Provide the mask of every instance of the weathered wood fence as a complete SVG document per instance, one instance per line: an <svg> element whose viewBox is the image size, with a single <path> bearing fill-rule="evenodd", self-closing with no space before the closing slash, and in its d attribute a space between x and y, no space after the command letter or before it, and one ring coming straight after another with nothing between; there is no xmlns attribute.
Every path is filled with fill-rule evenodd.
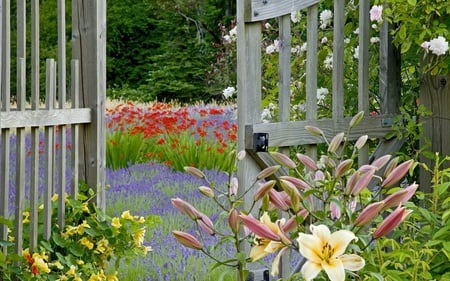
<svg viewBox="0 0 450 281"><path fill-rule="evenodd" d="M6 225L0 224L0 240L8 240L8 236L14 236L15 246L14 252L21 254L23 248L35 248L37 244L38 230L38 205L43 204L44 219L43 226L43 238L49 238L51 233L51 198L56 193L60 195L58 201L58 223L60 227L64 226L65 195L69 188L71 196L76 196L78 192L78 184L83 181L97 191L97 204L104 209L105 129L106 69L106 0L90 1L73 0L70 7L66 7L65 0L57 0L57 15L58 53L57 58L41 58L39 43L39 0L18 0L16 4L17 10L17 22L11 22L11 0L2 0L0 4L1 40L0 48L1 60L1 97L0 126L1 130L0 195L0 216L15 220L14 231L9 234ZM70 86L66 85L67 75L66 68L66 8L71 9L72 41L72 51L70 65ZM23 214L25 206L30 208L30 238L29 245L24 245ZM11 65L11 25L16 25L17 35L16 66ZM11 93L10 68L16 68L16 93ZM45 66L45 93L40 93L40 70ZM10 205L10 189L13 185L15 201ZM31 147L26 149L26 138L31 137ZM72 140L67 140L67 132L70 130ZM71 171L70 179L65 178L67 171ZM28 153L31 164L25 163ZM31 71L27 72L27 64L31 65ZM31 87L27 88L27 81L31 81ZM25 29L31 25L31 33ZM43 154L44 162L38 159ZM31 50L27 52L26 46L30 46ZM39 173L40 169L44 169L43 175ZM66 147L71 141L71 148ZM2 251L8 252L5 246ZM27 8L32 11L27 14ZM66 160L70 154L71 160Z"/></svg>
<svg viewBox="0 0 450 281"><path fill-rule="evenodd" d="M270 155L266 152L255 152L255 133L268 133L268 147L278 147L281 152L288 153L291 146L303 145L310 156L317 157L316 145L323 141L305 130L305 125L312 125L321 128L329 140L338 133L346 132L351 116L344 116L344 97L345 93L344 80L344 10L346 6L346 0L334 0L333 16L332 118L318 120L317 111L318 41L318 33L318 0L237 0L238 44L238 150L245 150L253 157L243 160L238 168L238 174L240 190L247 190L255 177L262 169L270 165ZM383 146L385 134L389 132L393 114L397 113L399 102L399 88L393 81L400 76L392 54L387 23L382 25L380 48L385 48L380 54L380 81L379 85L382 109L379 116L369 116L369 35L370 21L369 17L370 1L362 0L359 4L359 45L357 110L367 113L361 123L352 130L349 136L352 140L367 134L371 138L379 138ZM278 105L279 111L278 122L270 123L261 123L262 76L261 49L264 21L269 19L278 19L279 41L279 88ZM291 43L291 24L290 15L296 11L306 9L307 17L306 94L306 120L298 121L290 121ZM280 277L287 277L293 270L287 257L280 265ZM369 162L368 148L360 158L360 164ZM245 209L249 208L254 194L246 194ZM388 149L383 149L385 153L392 153Z"/></svg>

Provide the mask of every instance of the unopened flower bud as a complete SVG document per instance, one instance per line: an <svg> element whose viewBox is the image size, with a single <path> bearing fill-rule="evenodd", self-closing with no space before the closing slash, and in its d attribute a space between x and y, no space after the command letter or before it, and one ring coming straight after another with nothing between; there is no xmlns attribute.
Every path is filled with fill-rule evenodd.
<svg viewBox="0 0 450 281"><path fill-rule="evenodd" d="M351 129L355 127L355 126L359 124L362 119L364 115L364 111L361 111L355 115L351 120L349 124L349 128Z"/></svg>
<svg viewBox="0 0 450 281"><path fill-rule="evenodd" d="M382 184L382 187L390 187L396 184L399 180L403 178L412 166L414 162L415 161L411 159L407 161L402 163L392 170L385 179Z"/></svg>
<svg viewBox="0 0 450 281"><path fill-rule="evenodd" d="M209 187L205 186L201 186L199 187L198 188L198 189L200 192L201 193L207 197L212 198L215 196L214 191Z"/></svg>
<svg viewBox="0 0 450 281"><path fill-rule="evenodd" d="M277 163L278 163L292 169L295 169L297 165L296 164L295 162L291 160L288 156L282 153L278 152L270 152L271 155Z"/></svg>
<svg viewBox="0 0 450 281"><path fill-rule="evenodd" d="M333 153L335 153L341 144L344 139L345 134L342 132L333 137L328 148L328 152Z"/></svg>
<svg viewBox="0 0 450 281"><path fill-rule="evenodd" d="M206 175L200 170L194 167L190 166L186 166L185 168L184 166L184 169L186 172L199 178L202 179L206 178Z"/></svg>
<svg viewBox="0 0 450 281"><path fill-rule="evenodd" d="M246 154L245 150L240 150L242 151L239 151L237 155L237 159L240 161L244 159L246 155Z"/></svg>
<svg viewBox="0 0 450 281"><path fill-rule="evenodd" d="M280 176L280 179L282 179L290 182L296 186L298 188L304 190L310 189L310 188L309 184L302 180L295 177L289 176Z"/></svg>
<svg viewBox="0 0 450 281"><path fill-rule="evenodd" d="M260 185L254 196L254 201L257 201L262 198L275 186L276 182L275 180L270 180Z"/></svg>
<svg viewBox="0 0 450 281"><path fill-rule="evenodd" d="M187 202L179 198L172 198L171 201L172 203L178 210L187 215L193 220L197 220L199 217L199 212L197 209Z"/></svg>
<svg viewBox="0 0 450 281"><path fill-rule="evenodd" d="M382 209L384 205L384 201L379 201L381 202L377 202L370 204L364 208L354 222L355 226L363 226L367 224L373 220L379 213Z"/></svg>
<svg viewBox="0 0 450 281"><path fill-rule="evenodd" d="M373 234L373 238L376 239L388 234L389 233L401 223L412 211L413 210L408 210L404 207L399 207L383 220L379 226L375 231Z"/></svg>
<svg viewBox="0 0 450 281"><path fill-rule="evenodd" d="M280 237L268 226L262 223L261 222L250 215L246 215L242 214L239 216L248 229L258 236L274 241L279 241Z"/></svg>
<svg viewBox="0 0 450 281"><path fill-rule="evenodd" d="M398 163L400 159L399 157L394 157L396 158L391 159L388 163L385 169L384 173L384 177L387 177L392 171L392 170L396 168Z"/></svg>
<svg viewBox="0 0 450 281"><path fill-rule="evenodd" d="M388 209L393 207L397 207L398 205L403 203L409 200L414 194L418 187L418 185L414 183L406 188L400 190L396 192L395 192L384 199L385 204L384 205L384 209Z"/></svg>
<svg viewBox="0 0 450 281"><path fill-rule="evenodd" d="M199 219L196 221L198 222L200 227L206 232L211 235L214 235L215 233L215 232L212 220L206 215L203 213L199 212Z"/></svg>
<svg viewBox="0 0 450 281"><path fill-rule="evenodd" d="M354 161L351 159L347 159L343 161L337 166L335 173L335 177L338 178L345 174L352 166Z"/></svg>
<svg viewBox="0 0 450 281"><path fill-rule="evenodd" d="M373 169L368 171L359 177L359 178L356 182L351 191L351 194L355 196L357 195L369 184L373 177L375 173L375 169Z"/></svg>
<svg viewBox="0 0 450 281"><path fill-rule="evenodd" d="M305 154L297 153L296 156L303 165L304 165L313 171L319 170L318 169L316 162L313 159L306 155Z"/></svg>
<svg viewBox="0 0 450 281"><path fill-rule="evenodd" d="M172 232L172 233L177 240L183 245L187 247L199 250L202 249L203 245L192 235L188 233L180 231L175 231L177 230L173 231Z"/></svg>
<svg viewBox="0 0 450 281"><path fill-rule="evenodd" d="M280 165L276 165L274 166L270 166L262 170L256 177L258 179L262 179L270 176L279 170L281 167Z"/></svg>
<svg viewBox="0 0 450 281"><path fill-rule="evenodd" d="M368 135L364 135L360 137L359 137L355 144L355 148L359 150L365 145L368 139Z"/></svg>
<svg viewBox="0 0 450 281"><path fill-rule="evenodd" d="M375 166L379 169L380 169L386 165L391 158L392 156L388 154L383 156L379 158L378 158L371 163L371 165Z"/></svg>
<svg viewBox="0 0 450 281"><path fill-rule="evenodd" d="M323 136L323 131L317 127L313 126L305 126L305 130L306 130L312 134L318 136Z"/></svg>
<svg viewBox="0 0 450 281"><path fill-rule="evenodd" d="M286 196L286 193L284 192L279 192L273 189L270 189L268 193L270 202L277 208L282 210L285 211L289 210L289 208L290 208L285 199L284 196Z"/></svg>
<svg viewBox="0 0 450 281"><path fill-rule="evenodd" d="M240 223L239 212L235 209L233 209L229 211L228 222L230 227L233 232L233 233L237 233L239 231Z"/></svg>

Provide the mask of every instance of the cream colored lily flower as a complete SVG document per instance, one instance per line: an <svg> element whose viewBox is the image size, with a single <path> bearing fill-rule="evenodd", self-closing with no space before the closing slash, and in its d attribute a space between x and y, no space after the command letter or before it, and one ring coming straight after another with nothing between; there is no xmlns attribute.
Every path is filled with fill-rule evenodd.
<svg viewBox="0 0 450 281"><path fill-rule="evenodd" d="M261 223L267 226L276 234L281 238L277 241L270 240L266 238L260 237L257 234L255 238L257 244L251 249L250 256L251 260L254 261L258 260L264 257L269 254L273 253L280 249L285 247L292 243L285 235L283 231L280 227L284 226L285 220L283 219L277 220L276 222L272 222L267 212L264 212L260 219Z"/></svg>
<svg viewBox="0 0 450 281"><path fill-rule="evenodd" d="M357 239L353 232L346 230L341 230L331 233L328 227L324 225L310 225L311 234L300 233L297 240L299 245L299 251L307 260L301 270L303 277L308 281L312 280L319 274L321 270L325 270L328 276L331 281L345 281L345 269L352 271L358 271L364 267L365 263L363 258L355 254L343 254L350 242Z"/></svg>

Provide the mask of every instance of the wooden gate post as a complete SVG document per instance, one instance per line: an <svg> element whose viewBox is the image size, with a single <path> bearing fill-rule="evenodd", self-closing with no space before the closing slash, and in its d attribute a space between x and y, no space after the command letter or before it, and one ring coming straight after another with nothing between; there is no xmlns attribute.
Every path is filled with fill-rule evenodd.
<svg viewBox="0 0 450 281"><path fill-rule="evenodd" d="M73 0L72 3L72 17L73 59L79 60L80 74L80 107L90 108L92 113L92 122L82 128L80 134L83 139L84 147L80 147L80 179L85 181L97 194L97 204L101 209L105 210L105 179L106 153L105 149L106 137L105 114L106 90L106 0L88 1Z"/></svg>
<svg viewBox="0 0 450 281"><path fill-rule="evenodd" d="M450 105L450 75L434 75L426 74L422 76L420 88L420 100L423 105L432 112L431 116L423 117L421 121L424 127L424 135L420 142L421 148L429 139L431 146L427 150L434 152L438 152L442 156L450 155L450 112L448 109ZM431 192L431 174L423 169L420 170L420 182L421 190L425 192ZM422 156L420 161L425 163L431 170L434 166L435 162ZM444 166L448 167L449 165Z"/></svg>

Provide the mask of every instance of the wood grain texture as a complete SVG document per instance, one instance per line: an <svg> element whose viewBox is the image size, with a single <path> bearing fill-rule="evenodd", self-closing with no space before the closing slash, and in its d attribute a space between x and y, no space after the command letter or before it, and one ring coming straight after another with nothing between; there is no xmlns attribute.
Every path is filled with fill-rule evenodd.
<svg viewBox="0 0 450 281"><path fill-rule="evenodd" d="M267 19L274 18L286 15L298 10L301 10L320 2L317 0L256 0L245 0L245 9L244 18L246 22L250 22L261 21Z"/></svg>

